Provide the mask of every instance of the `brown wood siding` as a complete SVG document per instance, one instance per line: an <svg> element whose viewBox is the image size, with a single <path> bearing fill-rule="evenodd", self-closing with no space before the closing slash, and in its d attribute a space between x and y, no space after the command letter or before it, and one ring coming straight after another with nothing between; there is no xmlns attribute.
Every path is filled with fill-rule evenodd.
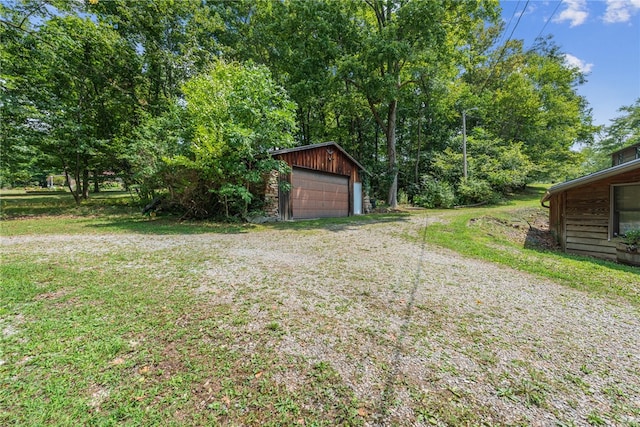
<svg viewBox="0 0 640 427"><path fill-rule="evenodd" d="M284 161L291 167L303 168L348 177L349 197L348 215L353 214L353 182L360 182L359 167L347 156L342 151L336 147L329 145L283 153L279 153L274 156L276 159ZM286 220L298 217L293 210L293 198L291 194L280 193L280 217ZM280 178L293 185L291 174Z"/></svg>
<svg viewBox="0 0 640 427"><path fill-rule="evenodd" d="M550 200L550 228L559 238L562 248L567 252L606 259L615 260L616 256L615 242L610 240L611 192L611 186L617 184L640 183L640 169L638 169L560 192L553 195Z"/></svg>
<svg viewBox="0 0 640 427"><path fill-rule="evenodd" d="M614 166L634 160L639 158L640 150L640 143L635 145L631 146L612 154L612 166Z"/></svg>
<svg viewBox="0 0 640 427"><path fill-rule="evenodd" d="M564 192L552 195L550 201L549 200L550 210L549 219L550 223L549 227L551 232L565 251L565 245L566 237L564 234L564 228L563 215L565 203Z"/></svg>
<svg viewBox="0 0 640 427"><path fill-rule="evenodd" d="M336 147L325 146L310 149L278 154L276 158L284 161L292 167L299 167L311 169L334 174L349 176L351 182L360 182L359 171L356 165Z"/></svg>

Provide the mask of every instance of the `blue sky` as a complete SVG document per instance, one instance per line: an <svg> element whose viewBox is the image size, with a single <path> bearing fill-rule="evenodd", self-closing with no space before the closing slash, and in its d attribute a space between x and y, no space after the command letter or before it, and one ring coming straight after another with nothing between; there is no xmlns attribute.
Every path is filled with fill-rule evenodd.
<svg viewBox="0 0 640 427"><path fill-rule="evenodd" d="M511 39L524 40L525 48L531 47L536 37L542 32L542 36L551 35L566 56L567 62L581 68L586 74L587 82L578 88L578 92L587 99L593 111L594 123L598 125L610 125L610 120L621 115L617 110L623 106L633 104L640 96L640 0L565 0L561 1L531 0L500 0L503 21L510 24L506 30L505 40L514 28L518 19L522 15Z"/></svg>

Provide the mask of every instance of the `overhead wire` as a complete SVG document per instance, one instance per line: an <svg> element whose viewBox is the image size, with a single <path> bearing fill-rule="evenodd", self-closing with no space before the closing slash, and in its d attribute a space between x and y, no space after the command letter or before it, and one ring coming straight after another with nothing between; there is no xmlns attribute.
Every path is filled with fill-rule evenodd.
<svg viewBox="0 0 640 427"><path fill-rule="evenodd" d="M547 19L541 30L538 34L534 40L534 42L540 38L544 32L544 31L551 20L562 4L564 0L560 0L558 4L551 14Z"/></svg>
<svg viewBox="0 0 640 427"><path fill-rule="evenodd" d="M518 1L508 22L503 32L502 31L502 35L498 44L502 44L502 42L506 33L507 29L511 26L511 21L512 23L513 19L517 12L521 2L520 0L518 0Z"/></svg>
<svg viewBox="0 0 640 427"><path fill-rule="evenodd" d="M494 74L496 69L496 66L500 63L508 45L512 38L515 31L519 24L522 17L525 13L530 1L531 0L527 0L524 7L522 11L519 15L517 20L506 42L504 43L500 53L497 60L493 65L490 73L480 90L480 94L483 92L487 84ZM513 13L516 14L517 6Z"/></svg>

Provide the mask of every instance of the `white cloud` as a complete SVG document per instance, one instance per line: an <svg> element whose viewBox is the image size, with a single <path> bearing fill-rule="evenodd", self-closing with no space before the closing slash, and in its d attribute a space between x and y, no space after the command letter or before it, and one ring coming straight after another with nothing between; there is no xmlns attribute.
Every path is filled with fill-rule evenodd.
<svg viewBox="0 0 640 427"><path fill-rule="evenodd" d="M553 22L560 23L567 21L571 22L570 23L570 27L578 26L584 23L588 17L588 13L587 9L586 0L566 0L565 2L567 6L558 16L553 19Z"/></svg>
<svg viewBox="0 0 640 427"><path fill-rule="evenodd" d="M585 74L589 73L592 69L594 64L590 63L586 63L586 62L570 54L565 54L564 57L566 66L578 68L581 72Z"/></svg>
<svg viewBox="0 0 640 427"><path fill-rule="evenodd" d="M628 22L634 14L635 15L640 9L640 0L607 0L607 8L605 14L602 19L606 23L621 23Z"/></svg>

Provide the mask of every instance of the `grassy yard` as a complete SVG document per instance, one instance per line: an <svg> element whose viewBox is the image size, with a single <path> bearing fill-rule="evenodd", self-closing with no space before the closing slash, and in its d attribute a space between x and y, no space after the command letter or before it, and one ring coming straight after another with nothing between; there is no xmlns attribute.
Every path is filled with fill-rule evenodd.
<svg viewBox="0 0 640 427"><path fill-rule="evenodd" d="M587 257L566 254L548 247L536 227L548 220L548 210L540 206L539 201L545 189L543 186L533 186L523 195L500 206L449 211L430 212L429 215L439 217L442 221L428 227L426 237L428 242L452 249L464 255L502 264L554 280L561 284L601 295L622 298L635 305L640 307L640 269Z"/></svg>
<svg viewBox="0 0 640 427"><path fill-rule="evenodd" d="M531 233L538 219L546 213L538 204L543 187L534 187L528 194L498 206L445 211L410 210L359 217L261 225L178 222L172 217L145 218L127 193L106 193L77 208L68 194L2 194L1 236L19 243L3 246L0 274L0 425L362 425L376 421L373 405L358 398L332 361L315 360L290 354L283 360L280 350L290 330L305 327L305 318L290 318L284 314L293 303L272 289L277 280L267 269L241 271L253 286L244 286L229 275L226 291L220 284L204 280L203 265L209 265L218 277L227 278L225 241L214 236L263 234L275 239L281 231L291 239L308 232L322 239L326 233L371 224L381 227L411 218L429 219L425 234L398 227L401 239L450 249L468 257L495 262L614 302L640 308L640 269L563 254L549 249ZM492 409L481 404L466 410L462 402L471 397L453 387L443 395L431 395L410 386L414 421L390 418L400 424L479 425L492 417ZM506 388L495 378L498 399L536 409L548 407L548 388L529 369L527 380ZM615 404L610 412L593 411L583 420L595 426L618 421L637 426L628 416L640 417L627 388L611 388L608 392ZM328 298L332 313L350 310L349 303L373 304L376 296L367 289L355 292L350 300ZM172 245L171 236L196 239L207 237L207 251ZM120 251L114 245L132 235L149 236L153 251L125 244ZM394 349L397 336L363 326L358 333L387 340ZM317 330L330 335L331 319L316 315ZM588 387L575 375L566 380L573 387ZM478 350L477 358L491 364L493 354ZM324 272L327 277L346 278L339 269ZM230 288L235 298L222 298ZM354 290L362 278L353 276ZM525 417L513 425L528 424ZM320 302L318 312L329 309ZM390 402L380 406L387 412ZM83 241L92 241L84 250Z"/></svg>

